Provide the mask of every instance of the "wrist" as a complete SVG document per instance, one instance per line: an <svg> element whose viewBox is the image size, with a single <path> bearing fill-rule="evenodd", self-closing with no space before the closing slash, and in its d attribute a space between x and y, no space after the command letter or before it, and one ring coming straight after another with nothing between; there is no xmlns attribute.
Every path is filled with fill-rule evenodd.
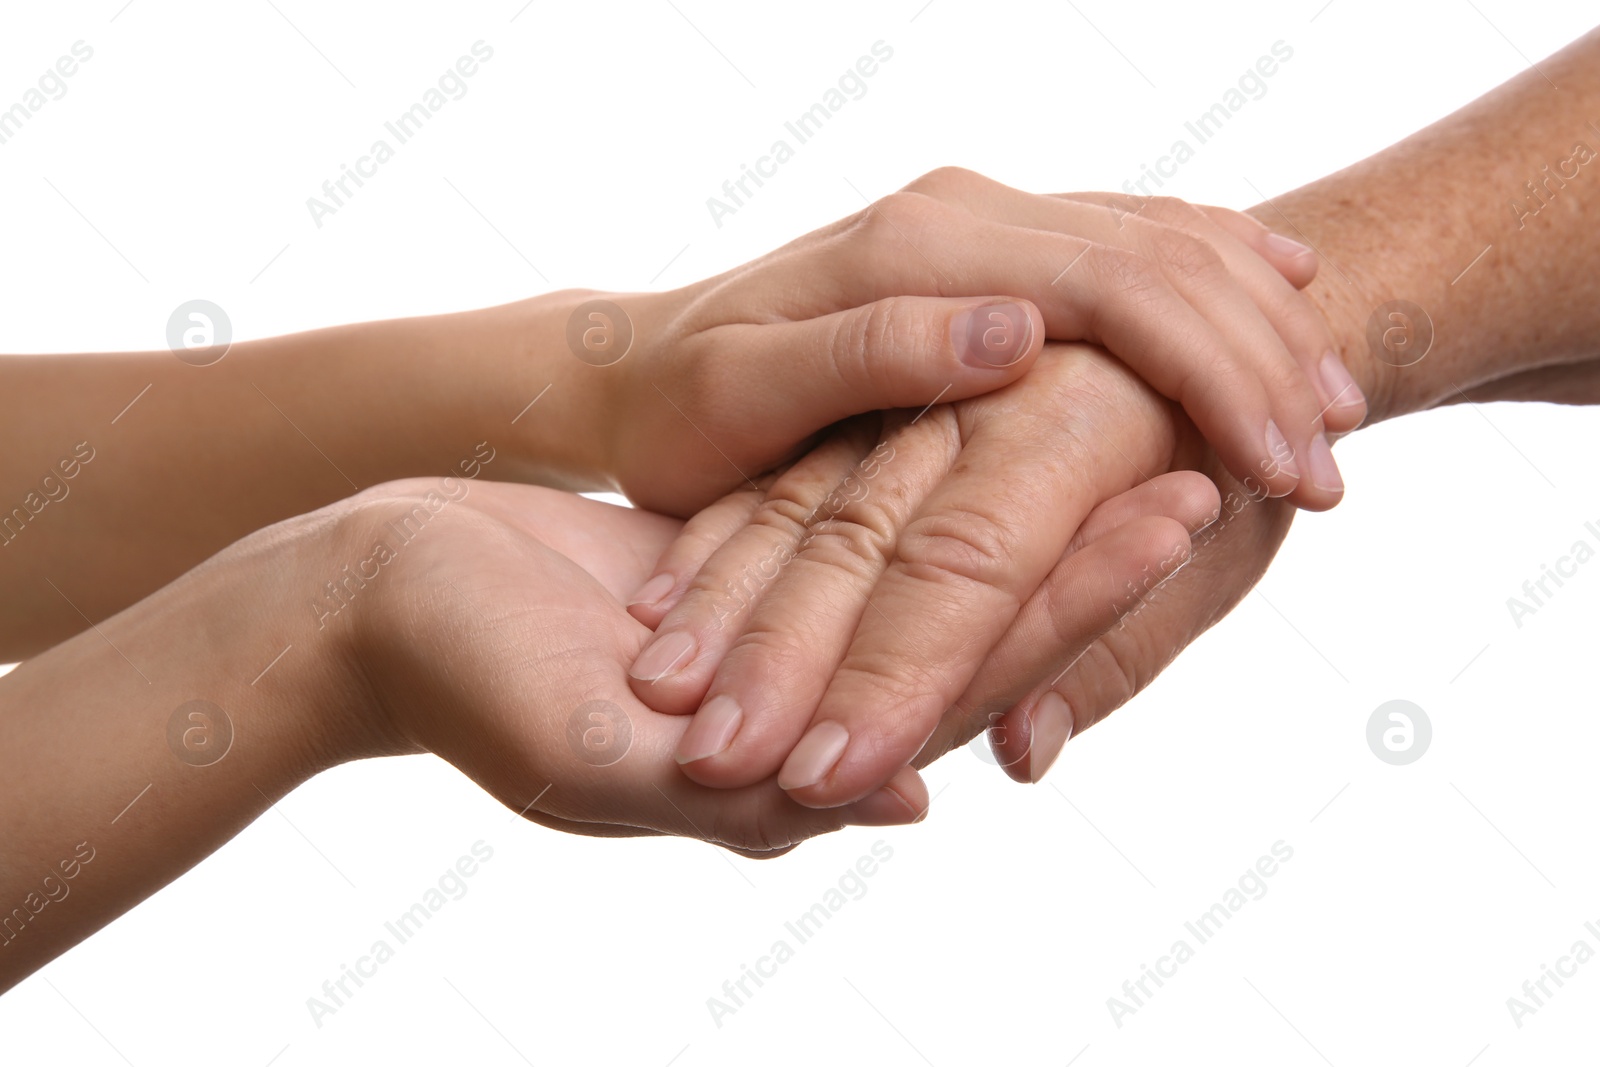
<svg viewBox="0 0 1600 1067"><path fill-rule="evenodd" d="M1388 350L1375 351L1368 340L1368 322L1377 304L1367 294L1370 288L1347 270L1343 279L1325 265L1317 277L1303 292L1321 314L1331 336L1334 350L1364 395L1368 410L1362 428L1411 411L1415 402L1406 388L1407 382L1401 375L1406 369L1396 365Z"/></svg>
<svg viewBox="0 0 1600 1067"><path fill-rule="evenodd" d="M523 316L518 331L521 363L532 367L539 402L518 412L519 439L529 442L534 466L522 480L570 491L624 491L628 431L642 409L674 400L661 391L660 364L652 366L650 354L686 329L680 316L692 303L692 289L663 293L626 293L576 289L553 292L507 308Z"/></svg>
<svg viewBox="0 0 1600 1067"><path fill-rule="evenodd" d="M168 654L176 680L171 700L191 691L221 706L232 722L242 756L250 743L249 761L284 791L334 765L387 751L354 650L356 630L351 619L371 585L360 577L364 533L359 496L268 527L241 540L130 610L139 628L136 647L177 632L189 635L182 649Z"/></svg>
<svg viewBox="0 0 1600 1067"><path fill-rule="evenodd" d="M458 437L487 441L506 462L494 472L496 480L527 482L572 491L610 490L611 430L617 418L613 401L620 367L600 357L578 358L569 337L569 326L590 301L612 300L611 293L574 289L545 294L511 304L446 317L468 320L448 326L453 334L464 325L484 357L457 372L474 386L457 410ZM395 477L411 477L425 472L405 470Z"/></svg>

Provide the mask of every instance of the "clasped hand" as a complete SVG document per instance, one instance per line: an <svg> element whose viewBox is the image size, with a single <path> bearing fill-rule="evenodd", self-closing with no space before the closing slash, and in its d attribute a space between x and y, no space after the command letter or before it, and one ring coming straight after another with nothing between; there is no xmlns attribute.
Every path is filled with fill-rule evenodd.
<svg viewBox="0 0 1600 1067"><path fill-rule="evenodd" d="M1325 435L1355 428L1366 409L1316 313L1295 290L1315 269L1244 215L1151 200L1131 211L1105 197L1033 197L963 172L938 172L867 210L731 275L634 305L662 340L619 376L609 401L628 414L616 443L616 482L636 500L670 513L701 505L719 480L738 485L678 528L660 517L508 486L477 486L471 522L502 525L474 543L520 546L539 562L489 561L483 551L431 549L430 581L471 561L449 584L459 606L427 622L449 632L390 634L373 643L381 705L408 742L443 754L529 818L584 831L694 834L751 853L771 852L847 822L906 823L926 814L927 790L914 770L985 728L1012 777L1037 782L1070 737L1138 691L1181 645L1248 589L1287 528L1288 503L1330 507L1342 490ZM1215 478L1251 512L1230 507L1222 556L1253 541L1257 564L1210 576L1180 601L1164 583L1191 557L1190 537L1225 514ZM631 738L625 755L604 766L559 738L577 709ZM472 649L474 658L439 688L437 666L409 649ZM748 368L778 366L777 348L794 353L785 379L756 392ZM806 452L793 447L821 421L841 420ZM735 348L750 362L743 373L715 371ZM764 477L742 474L750 462L774 468ZM863 393L882 409L858 415Z"/></svg>

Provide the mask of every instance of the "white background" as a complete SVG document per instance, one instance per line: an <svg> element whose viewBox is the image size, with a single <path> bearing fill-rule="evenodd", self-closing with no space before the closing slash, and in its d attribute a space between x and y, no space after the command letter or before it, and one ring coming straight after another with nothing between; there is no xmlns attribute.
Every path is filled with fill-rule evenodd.
<svg viewBox="0 0 1600 1067"><path fill-rule="evenodd" d="M592 841L521 824L441 761L419 758L347 766L300 789L197 869L0 1000L4 1061L92 1064L567 1063L1139 1064L1211 1059L1272 1064L1556 1063L1591 1056L1600 962L1589 964L1518 1030L1504 1002L1600 920L1600 868L1593 846L1598 561L1517 629L1505 601L1600 520L1591 412L1504 405L1435 413L1363 432L1338 447L1350 494L1334 513L1302 518L1262 587L1131 706L1072 744L1044 786L1020 787L965 750L927 772L938 801L924 826L843 832L761 865L689 841ZM8 5L0 19L0 106L8 106L80 38L95 55L0 153L2 341L6 351L160 348L171 309L198 296L227 308L238 337L499 303L555 287L674 287L749 259L944 164L959 163L1035 191L1115 187L1153 160L1279 39L1295 54L1167 188L1191 199L1243 207L1359 159L1467 102L1588 29L1583 4L1547 2L1037 3L812 3L780 9L707 0L345 4L97 0L73 5ZM315 228L304 203L481 38L495 57L347 206ZM880 39L895 50L867 88L719 230L704 203ZM418 937L319 1029L305 1005L480 838L495 854ZM720 1029L705 1006L881 838L894 852L856 899ZM1280 839L1294 855L1226 928L1119 1029L1106 1005ZM1415 700L1433 720L1433 746L1417 764L1392 768L1366 748L1367 717L1392 698Z"/></svg>

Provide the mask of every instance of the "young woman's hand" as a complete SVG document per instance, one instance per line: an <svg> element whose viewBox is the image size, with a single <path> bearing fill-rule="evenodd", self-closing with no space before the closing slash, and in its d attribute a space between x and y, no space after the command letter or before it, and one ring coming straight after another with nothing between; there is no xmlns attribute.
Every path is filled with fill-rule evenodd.
<svg viewBox="0 0 1600 1067"><path fill-rule="evenodd" d="M514 811L557 829L604 836L664 833L701 838L749 854L769 853L850 823L880 825L914 821L927 806L927 791L909 767L886 780L886 789L853 807L819 813L793 802L771 781L732 791L710 789L685 779L671 757L690 720L653 712L630 693L626 669L650 632L626 613L620 598L639 583L680 527L676 521L551 490L509 484L456 482L471 491L451 502L433 479L383 485L350 501L355 516L345 519L353 545L371 542L367 555L390 557L349 607L352 645L368 694L366 709L384 751L432 751L453 763ZM400 531L419 530L406 542Z"/></svg>
<svg viewBox="0 0 1600 1067"><path fill-rule="evenodd" d="M556 294L571 309L569 339L594 341L593 366L574 368L592 401L581 409L606 422L603 466L612 483L643 508L685 516L801 453L817 432L846 416L881 409L923 407L991 392L1023 377L1045 338L1101 343L1165 396L1179 401L1233 471L1302 506L1319 509L1336 504L1343 487L1323 432L1353 429L1364 413L1363 399L1344 369L1317 314L1296 291L1315 276L1316 256L1243 214L1168 200L1129 201L1104 194L1033 195L955 168L935 171L859 212L729 273L671 293L634 295Z"/></svg>

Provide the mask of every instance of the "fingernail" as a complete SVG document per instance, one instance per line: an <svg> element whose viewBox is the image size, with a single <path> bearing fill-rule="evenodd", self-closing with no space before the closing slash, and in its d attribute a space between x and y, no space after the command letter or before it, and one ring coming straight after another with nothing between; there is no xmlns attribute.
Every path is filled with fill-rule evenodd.
<svg viewBox="0 0 1600 1067"><path fill-rule="evenodd" d="M953 346L963 361L969 365L982 368L1004 368L1016 363L1030 347L1033 330L1032 319L1025 308L1015 303L1000 303L959 311L951 320Z"/></svg>
<svg viewBox="0 0 1600 1067"><path fill-rule="evenodd" d="M1332 455L1330 445L1325 435L1317 434L1308 449L1308 463L1313 484L1326 492L1342 492L1345 487L1336 463Z"/></svg>
<svg viewBox="0 0 1600 1067"><path fill-rule="evenodd" d="M673 576L667 573L661 573L649 579L627 603L628 607L640 605L653 605L666 596L672 589L675 583Z"/></svg>
<svg viewBox="0 0 1600 1067"><path fill-rule="evenodd" d="M1266 245L1275 253L1286 258L1293 258L1306 255L1313 254L1313 249L1299 242L1275 233L1269 233L1265 238Z"/></svg>
<svg viewBox="0 0 1600 1067"><path fill-rule="evenodd" d="M804 788L814 785L826 777L836 764L847 746L850 738L847 728L834 720L819 722L805 734L790 754L778 775L778 785L785 790Z"/></svg>
<svg viewBox="0 0 1600 1067"><path fill-rule="evenodd" d="M881 826L902 825L920 822L926 817L926 809L918 811L890 787L883 787L873 794L842 809L846 825L865 826Z"/></svg>
<svg viewBox="0 0 1600 1067"><path fill-rule="evenodd" d="M1280 471L1291 478L1299 479L1300 473L1293 451L1274 421L1269 419L1266 427L1265 440L1270 459L1262 461L1260 466L1263 474L1269 477ZM1286 495L1281 492L1273 495Z"/></svg>
<svg viewBox="0 0 1600 1067"><path fill-rule="evenodd" d="M1333 351L1329 350L1322 359L1319 370L1323 385L1328 397L1328 406L1341 408L1365 405L1365 397L1342 361Z"/></svg>
<svg viewBox="0 0 1600 1067"><path fill-rule="evenodd" d="M1071 711L1065 700L1057 692L1049 691L1038 701L1031 715L1031 740L1029 756L1029 781L1037 784L1055 763L1073 731L1073 721Z"/></svg>
<svg viewBox="0 0 1600 1067"><path fill-rule="evenodd" d="M689 727L677 746L676 761L681 765L710 757L727 749L742 722L742 710L735 699L726 695L720 695L711 699L696 712Z"/></svg>
<svg viewBox="0 0 1600 1067"><path fill-rule="evenodd" d="M641 681L655 682L679 671L692 659L697 647L694 639L688 632L674 631L656 636L640 654L629 671L630 676Z"/></svg>

